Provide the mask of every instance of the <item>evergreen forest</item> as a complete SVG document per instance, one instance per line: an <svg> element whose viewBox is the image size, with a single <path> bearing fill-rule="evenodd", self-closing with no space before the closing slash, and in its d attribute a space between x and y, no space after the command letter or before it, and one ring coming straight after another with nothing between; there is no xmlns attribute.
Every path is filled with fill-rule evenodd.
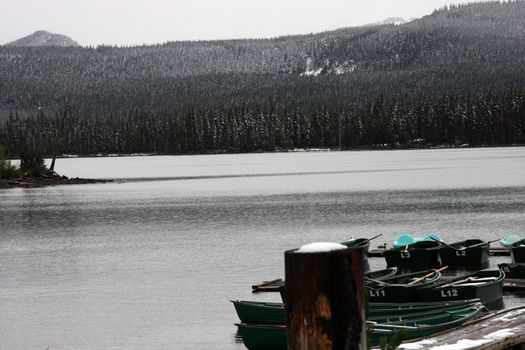
<svg viewBox="0 0 525 350"><path fill-rule="evenodd" d="M408 147L503 145L525 144L525 1L476 3L442 8L427 16L401 25L391 24L346 28L324 33L264 39L183 42L171 42L150 46L118 47L24 47L0 46L0 142L10 157L17 157L24 144L44 155L63 154L83 155L147 153L168 154L275 151L299 148L385 148Z"/></svg>

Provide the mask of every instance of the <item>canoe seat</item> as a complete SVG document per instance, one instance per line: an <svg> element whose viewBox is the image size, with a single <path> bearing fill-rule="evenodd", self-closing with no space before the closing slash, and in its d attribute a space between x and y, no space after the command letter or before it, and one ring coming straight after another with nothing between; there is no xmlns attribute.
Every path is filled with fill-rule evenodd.
<svg viewBox="0 0 525 350"><path fill-rule="evenodd" d="M477 286L485 284L484 282L477 282L479 283L473 282L469 282L467 283L463 283L455 285L453 286Z"/></svg>
<svg viewBox="0 0 525 350"><path fill-rule="evenodd" d="M491 281L499 279L496 277L482 277L478 278L474 277L473 279L472 277L472 281Z"/></svg>
<svg viewBox="0 0 525 350"><path fill-rule="evenodd" d="M376 322L377 328L372 329L375 331L378 330L386 330L394 328L397 329L416 329L419 327L415 326L400 325L382 324L377 324ZM380 328L383 327L385 328Z"/></svg>

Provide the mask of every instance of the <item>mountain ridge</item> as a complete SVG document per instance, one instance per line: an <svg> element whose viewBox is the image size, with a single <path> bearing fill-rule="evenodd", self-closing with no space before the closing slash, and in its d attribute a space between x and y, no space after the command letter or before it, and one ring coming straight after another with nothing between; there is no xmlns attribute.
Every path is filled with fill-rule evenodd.
<svg viewBox="0 0 525 350"><path fill-rule="evenodd" d="M324 90L317 92L326 102L341 105L346 100L362 104L381 95L390 98L408 95L434 95L482 92L522 86L525 79L525 36L525 1L489 2L443 8L429 15L402 25L391 24L368 27L350 27L322 33L264 39L170 42L156 45L127 47L100 46L96 47L41 47L33 48L6 46L0 47L0 83L5 88L0 100L0 109L31 109L37 106L54 109L61 108L66 98L74 108L91 112L142 108L189 108L190 104L206 106L210 104L239 103L247 99L245 93L250 92L250 100L263 100L275 94L277 102L288 96L299 102L302 97L298 90L326 89L333 92L327 96Z"/></svg>
<svg viewBox="0 0 525 350"><path fill-rule="evenodd" d="M63 34L52 33L48 31L42 30L38 30L33 33L21 38L5 44L5 46L18 47L43 47L47 46L62 47L81 47L78 43L69 37Z"/></svg>

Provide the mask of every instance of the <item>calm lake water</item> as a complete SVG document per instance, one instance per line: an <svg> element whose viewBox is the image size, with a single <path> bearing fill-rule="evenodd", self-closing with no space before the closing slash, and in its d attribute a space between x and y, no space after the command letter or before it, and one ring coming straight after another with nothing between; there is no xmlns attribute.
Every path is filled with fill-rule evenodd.
<svg viewBox="0 0 525 350"><path fill-rule="evenodd" d="M277 295L252 295L250 285L256 282L282 277L284 273L284 251L314 241L342 241L352 237L368 237L383 234L372 246L391 241L401 233L438 233L450 241L471 237L495 239L509 232L525 234L525 148L493 148L487 149L298 153L229 155L58 159L55 167L58 172L71 176L118 179L112 183L0 191L0 350L109 349L244 349L235 339L237 317L229 299L278 300ZM381 259L372 259L372 268L385 266Z"/></svg>

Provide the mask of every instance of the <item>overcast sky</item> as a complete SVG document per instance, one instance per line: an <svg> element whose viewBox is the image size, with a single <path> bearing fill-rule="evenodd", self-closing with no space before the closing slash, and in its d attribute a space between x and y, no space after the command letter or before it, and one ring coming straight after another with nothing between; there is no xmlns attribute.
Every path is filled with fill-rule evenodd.
<svg viewBox="0 0 525 350"><path fill-rule="evenodd" d="M451 3L467 3L473 0L290 0L0 0L2 15L0 22L0 45L27 35L37 30L45 30L70 36L82 45L112 44L123 45L161 43L174 40L182 40L271 37L284 35L316 32L380 21L386 18L397 16L406 18L419 17L430 13L435 9Z"/></svg>

